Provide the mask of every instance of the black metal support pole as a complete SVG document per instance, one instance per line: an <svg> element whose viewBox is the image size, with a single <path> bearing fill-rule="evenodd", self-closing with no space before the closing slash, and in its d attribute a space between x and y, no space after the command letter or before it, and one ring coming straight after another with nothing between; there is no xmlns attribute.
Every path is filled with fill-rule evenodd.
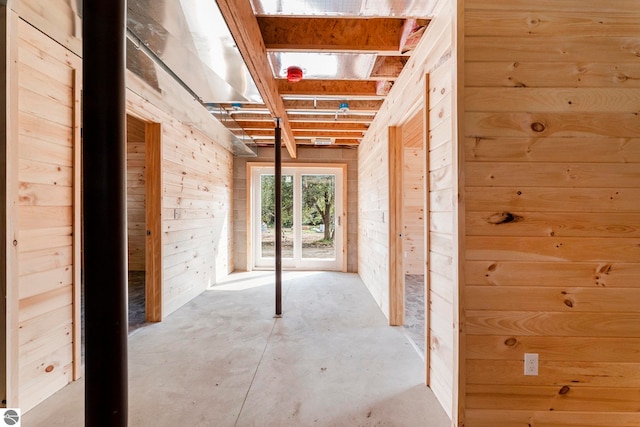
<svg viewBox="0 0 640 427"><path fill-rule="evenodd" d="M275 272L276 278L275 282L276 288L276 317L282 316L282 182L281 133L280 120L276 118L275 139L275 227Z"/></svg>
<svg viewBox="0 0 640 427"><path fill-rule="evenodd" d="M92 427L96 426L115 427L126 426L128 421L127 322L127 269L125 93L125 0L83 1L83 149L84 269L85 353L85 426Z"/></svg>

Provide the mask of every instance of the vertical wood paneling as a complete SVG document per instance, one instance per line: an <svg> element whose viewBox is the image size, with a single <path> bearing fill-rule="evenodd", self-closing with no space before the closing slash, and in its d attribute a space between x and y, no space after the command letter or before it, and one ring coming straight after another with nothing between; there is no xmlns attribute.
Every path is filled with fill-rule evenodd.
<svg viewBox="0 0 640 427"><path fill-rule="evenodd" d="M388 317L389 293L388 272L389 246L388 226L390 219L389 171L387 165L389 157L387 127L405 124L423 106L428 105L428 157L432 159L431 152L453 153L453 130L456 125L453 112L454 100L453 93L456 65L453 49L454 9L452 2L441 1L436 8L434 16L421 41L387 98L359 147L359 272L365 284L383 311ZM438 162L443 156L436 157L429 162L427 194L431 201L430 208L441 213L442 220L452 224L444 229L449 233L429 231L431 251L428 278L430 289L443 289L445 294L458 293L454 279L454 244L452 235L455 199L451 195L455 187L457 193L457 165L452 162L453 154L444 155L445 162ZM440 402L454 422L458 410L454 406L454 366L450 359L458 356L454 338L458 327L453 302L450 298L438 300L438 314L430 314L436 319L442 311L448 322L430 322L428 350L432 363L428 374L429 384ZM426 74L430 74L429 101L425 101ZM439 259L450 260L440 264ZM434 300L430 294L426 301Z"/></svg>
<svg viewBox="0 0 640 427"><path fill-rule="evenodd" d="M73 359L78 353L78 333L70 333L69 327L78 320L76 303L79 299L78 265L78 205L79 183L77 171L78 149L78 76L75 71L80 67L81 60L22 20L19 27L20 41L18 57L25 72L20 74L19 87L20 136L19 141L19 264L20 380L20 405L23 411L28 410L79 375L78 361ZM35 50L49 53L40 57L39 63L24 63L21 58L28 57ZM58 340L48 340L48 331L64 329L67 333ZM75 253L75 256L60 256L65 253Z"/></svg>
<svg viewBox="0 0 640 427"><path fill-rule="evenodd" d="M637 348L640 253L640 199L637 194L640 187L640 122L637 115L640 105L638 45L640 40L637 23L640 18L640 2L555 1L525 2L519 0L493 1L470 0L465 3L465 114L464 125L466 253L464 294L466 353L466 426L628 426L640 423L638 408L640 360L628 357L629 349ZM523 376L523 353L539 353L539 376Z"/></svg>

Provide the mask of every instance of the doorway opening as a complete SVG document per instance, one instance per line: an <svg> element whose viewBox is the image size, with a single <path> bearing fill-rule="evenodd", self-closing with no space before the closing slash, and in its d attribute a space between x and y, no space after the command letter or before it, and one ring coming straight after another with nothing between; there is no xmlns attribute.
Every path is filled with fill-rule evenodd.
<svg viewBox="0 0 640 427"><path fill-rule="evenodd" d="M160 142L160 125L155 123L147 123L131 115L127 115L127 200L128 242L128 295L129 333L149 322L161 321L161 308L160 243L161 235L159 227L160 199Z"/></svg>
<svg viewBox="0 0 640 427"><path fill-rule="evenodd" d="M323 270L346 271L346 207L344 183L346 183L346 167L342 165L287 165L282 168L282 265L287 269ZM254 269L272 269L275 262L275 217L274 188L275 180L273 166L250 164L250 178L252 193L250 208L252 260Z"/></svg>
<svg viewBox="0 0 640 427"><path fill-rule="evenodd" d="M425 271L426 265L425 238L426 234L425 207L425 184L424 118L424 110L421 109L408 119L403 125L391 128L389 133L390 173L390 207L394 220L390 221L390 294L391 298L390 317L392 325L402 326L419 354L424 357L426 337L425 294Z"/></svg>
<svg viewBox="0 0 640 427"><path fill-rule="evenodd" d="M425 269L426 265L425 242L425 232L424 185L425 179L424 164L425 154L424 150L423 125L424 111L420 110L402 126L402 156L403 160L402 177L402 202L404 278L405 282L404 291L404 325L405 330L419 351L424 357L425 351L426 328L425 321Z"/></svg>

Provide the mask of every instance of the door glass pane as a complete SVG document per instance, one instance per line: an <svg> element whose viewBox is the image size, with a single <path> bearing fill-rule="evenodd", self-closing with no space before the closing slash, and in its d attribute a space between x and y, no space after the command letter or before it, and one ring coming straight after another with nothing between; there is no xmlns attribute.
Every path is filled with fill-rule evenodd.
<svg viewBox="0 0 640 427"><path fill-rule="evenodd" d="M261 191L261 225L260 229L261 243L261 258L275 258L275 176L272 174L263 174L260 179ZM293 258L294 236L293 231L293 184L294 180L292 175L282 175L282 254L283 258Z"/></svg>
<svg viewBox="0 0 640 427"><path fill-rule="evenodd" d="M335 259L335 175L302 175L302 248L302 258L311 259Z"/></svg>

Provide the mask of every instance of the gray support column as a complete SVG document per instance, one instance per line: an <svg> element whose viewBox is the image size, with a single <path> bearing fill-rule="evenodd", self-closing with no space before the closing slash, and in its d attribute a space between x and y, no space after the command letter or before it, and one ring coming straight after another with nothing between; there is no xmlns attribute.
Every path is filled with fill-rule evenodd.
<svg viewBox="0 0 640 427"><path fill-rule="evenodd" d="M128 379L127 364L127 267L126 188L125 83L125 0L93 0L83 2L83 155L84 235L85 360L85 426L127 426Z"/></svg>

